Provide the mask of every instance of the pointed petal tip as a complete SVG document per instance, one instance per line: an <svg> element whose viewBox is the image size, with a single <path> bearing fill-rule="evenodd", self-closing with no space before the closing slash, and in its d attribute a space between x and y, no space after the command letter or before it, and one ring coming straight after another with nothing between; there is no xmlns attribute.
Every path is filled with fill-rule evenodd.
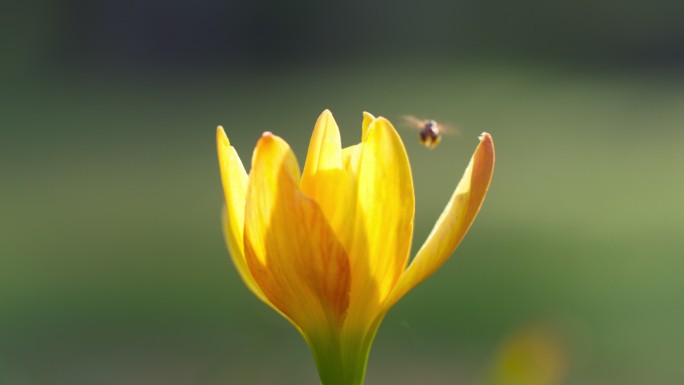
<svg viewBox="0 0 684 385"><path fill-rule="evenodd" d="M485 154L484 156L491 158L492 168L493 164L495 155L494 145L492 136L487 132L483 132L479 137L480 142L476 150L476 156L480 155L480 153Z"/></svg>
<svg viewBox="0 0 684 385"><path fill-rule="evenodd" d="M390 121L390 120L382 116L378 116L372 123L373 123L374 127L383 127L383 129L387 129L396 133L396 130L394 126Z"/></svg>
<svg viewBox="0 0 684 385"><path fill-rule="evenodd" d="M480 134L478 138L480 141L481 142L493 142L492 135L487 132L482 132L482 134Z"/></svg>
<svg viewBox="0 0 684 385"><path fill-rule="evenodd" d="M230 146L230 142L227 136L223 127L224 126L218 125L217 128L216 132L217 138L217 142L218 144L226 146Z"/></svg>
<svg viewBox="0 0 684 385"><path fill-rule="evenodd" d="M334 122L334 118L332 113L329 108L325 108L321 113L317 119L315 127L316 126L320 124L325 123L331 120Z"/></svg>
<svg viewBox="0 0 684 385"><path fill-rule="evenodd" d="M261 145L269 145L283 141L284 143L284 140L278 136L269 131L264 131L258 141L257 146L257 147Z"/></svg>
<svg viewBox="0 0 684 385"><path fill-rule="evenodd" d="M371 124L375 121L376 118L371 114L367 112L363 111L362 130L362 142L365 142L368 136L368 132Z"/></svg>
<svg viewBox="0 0 684 385"><path fill-rule="evenodd" d="M316 130L316 126L317 127L321 125L326 126L332 122L336 124L332 113L330 109L325 108L321 113L317 119L314 130Z"/></svg>
<svg viewBox="0 0 684 385"><path fill-rule="evenodd" d="M273 164L280 163L286 157L293 159L294 168L290 171L293 171L293 175L297 174L297 180L299 172L295 157L286 141L285 140L269 131L262 132L262 134L257 143L253 153L252 162L253 168L256 163L257 154L261 154L258 157L262 159L266 159Z"/></svg>
<svg viewBox="0 0 684 385"><path fill-rule="evenodd" d="M259 149L272 149L277 148L284 142L281 138L269 131L264 131L258 141L256 146L255 151Z"/></svg>
<svg viewBox="0 0 684 385"><path fill-rule="evenodd" d="M338 126L330 110L326 109L321 113L316 122L311 137L304 167L302 179L300 185L303 191L312 197L316 196L319 182L318 176L323 174L325 170L342 169L341 142L341 138Z"/></svg>

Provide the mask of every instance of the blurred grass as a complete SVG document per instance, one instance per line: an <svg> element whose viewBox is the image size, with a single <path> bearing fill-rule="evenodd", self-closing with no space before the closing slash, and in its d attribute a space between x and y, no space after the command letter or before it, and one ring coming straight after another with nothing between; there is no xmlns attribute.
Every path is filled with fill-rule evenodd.
<svg viewBox="0 0 684 385"><path fill-rule="evenodd" d="M385 67L373 64L361 67L281 73L259 73L201 77L140 79L75 76L9 85L2 94L0 169L3 175L0 209L0 384L164 383L169 384L273 384L316 383L313 362L296 332L246 291L230 263L220 231L221 194L214 143L214 126L223 124L247 168L255 141L264 130L274 131L293 145L302 166L311 129L320 110L330 107L341 127L345 146L360 140L361 110L395 119L405 113L438 118L462 126L462 138L447 138L435 152L421 148L410 129L402 132L413 167L417 204L414 250L419 247L454 188L483 129L493 134L497 148L497 167L490 193L478 220L452 260L435 276L406 297L386 318L371 356L368 383L414 383L408 373L422 373L423 383L476 383L501 341L519 326L535 319L551 320L570 335L573 355L567 384L676 384L684 378L678 358L684 356L684 310L681 306L683 190L684 79L673 75L584 73L548 68L486 65L425 67L415 63Z"/></svg>

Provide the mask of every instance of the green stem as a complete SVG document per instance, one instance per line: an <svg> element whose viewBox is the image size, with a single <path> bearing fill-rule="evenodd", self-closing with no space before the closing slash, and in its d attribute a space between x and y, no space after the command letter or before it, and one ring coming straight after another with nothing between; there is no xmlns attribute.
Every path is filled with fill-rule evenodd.
<svg viewBox="0 0 684 385"><path fill-rule="evenodd" d="M363 385L371 346L378 328L379 322L370 329L355 336L346 335L344 339L340 338L339 331L335 332L329 331L315 337L306 338L314 356L320 379L322 385Z"/></svg>

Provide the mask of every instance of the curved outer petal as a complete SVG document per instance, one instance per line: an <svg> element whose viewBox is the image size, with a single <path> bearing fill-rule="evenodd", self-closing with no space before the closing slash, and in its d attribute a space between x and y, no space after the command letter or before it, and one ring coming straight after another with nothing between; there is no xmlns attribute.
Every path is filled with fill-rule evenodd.
<svg viewBox="0 0 684 385"><path fill-rule="evenodd" d="M232 260L247 287L260 299L270 305L270 303L254 280L245 260L243 241L244 218L245 202L248 180L247 174L240 159L225 133L223 127L217 126L217 146L220 170L226 205L222 215L224 234Z"/></svg>
<svg viewBox="0 0 684 385"><path fill-rule="evenodd" d="M473 221L481 206L488 189L492 177L495 158L494 144L491 136L487 133L483 133L479 143L463 176L449 202L427 239L408 268L403 274L388 299L386 307L390 307L409 291L437 270L450 256L463 238Z"/></svg>
<svg viewBox="0 0 684 385"><path fill-rule="evenodd" d="M405 268L408 258L412 235L415 204L412 178L408 159L402 141L391 123L381 116L371 122L367 130L366 140L362 144L357 175L358 191L358 208L361 212L356 217L363 222L355 226L355 231L362 232L366 242L354 242L360 249L354 249L351 253L354 278L362 285L352 287L353 301L374 292L378 294L373 305L379 312L379 303L385 299Z"/></svg>
<svg viewBox="0 0 684 385"><path fill-rule="evenodd" d="M247 190L244 239L246 260L255 280L270 302L309 335L321 330L339 329L349 303L350 270L347 255L317 204L298 189L299 172L296 160L289 146L281 139L269 133L265 133L257 144Z"/></svg>

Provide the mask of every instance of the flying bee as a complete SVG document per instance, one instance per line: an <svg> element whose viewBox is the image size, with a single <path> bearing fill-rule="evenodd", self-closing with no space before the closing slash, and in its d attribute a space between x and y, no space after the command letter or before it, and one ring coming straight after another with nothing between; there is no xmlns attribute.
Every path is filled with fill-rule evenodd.
<svg viewBox="0 0 684 385"><path fill-rule="evenodd" d="M456 129L452 127L444 125L432 119L420 119L410 115L405 115L401 118L408 127L419 130L419 140L426 148L433 149L441 142L442 134L447 134L449 135L459 133Z"/></svg>

